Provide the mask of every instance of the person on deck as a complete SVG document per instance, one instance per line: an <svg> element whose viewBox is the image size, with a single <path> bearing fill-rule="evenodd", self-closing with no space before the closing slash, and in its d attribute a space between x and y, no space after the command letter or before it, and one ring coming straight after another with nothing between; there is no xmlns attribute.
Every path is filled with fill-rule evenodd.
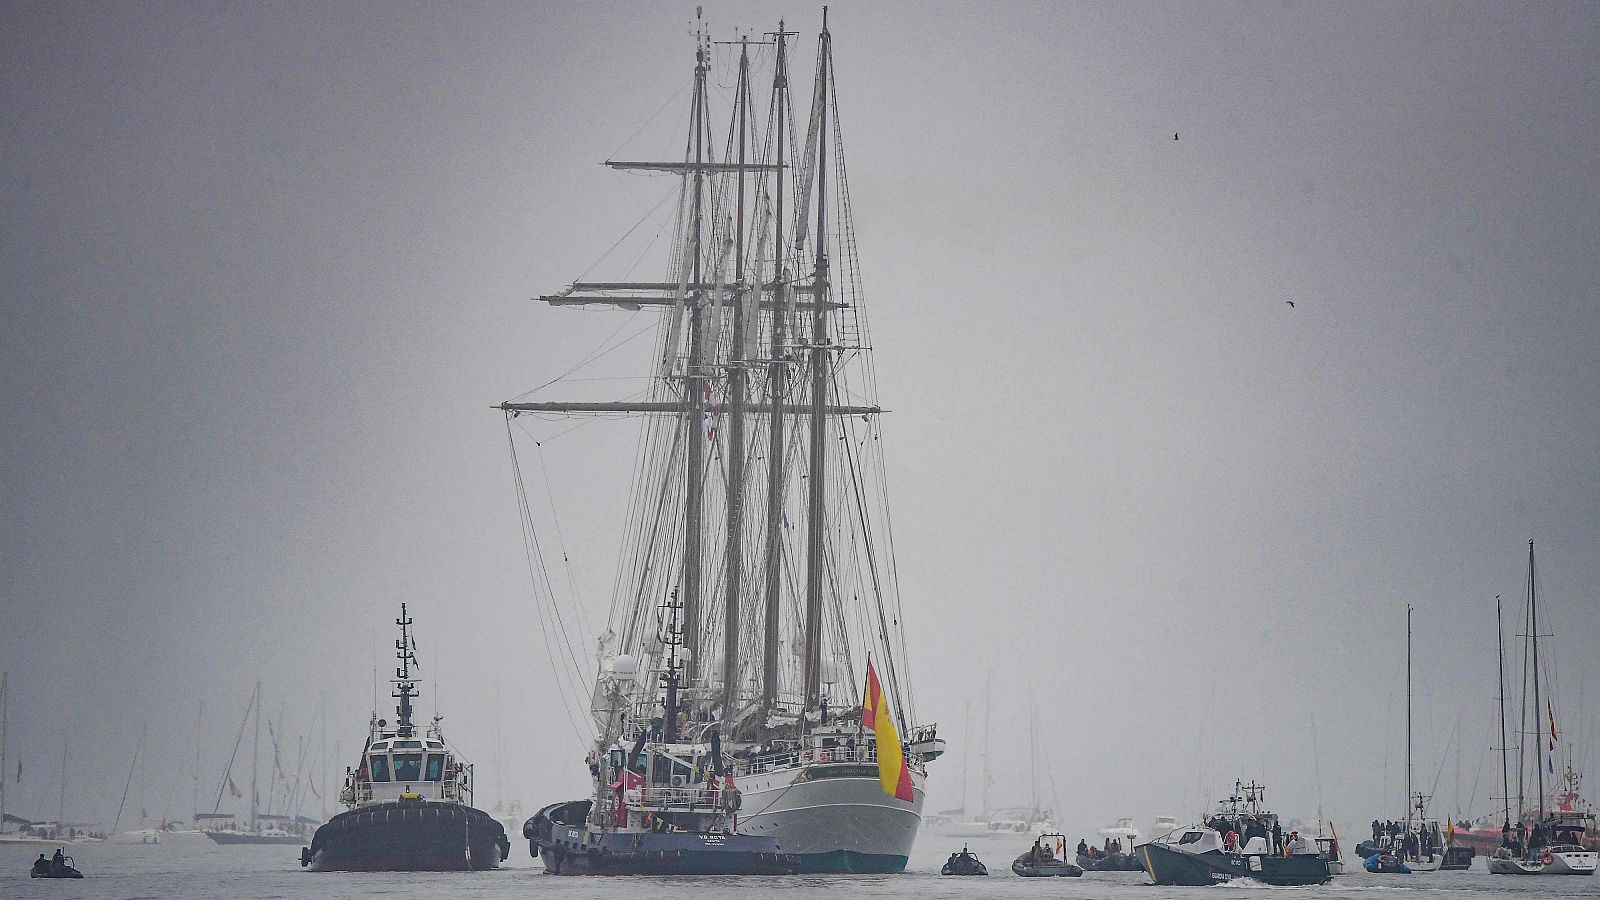
<svg viewBox="0 0 1600 900"><path fill-rule="evenodd" d="M1080 841L1076 849L1077 855L1088 856L1089 854L1089 848L1085 839L1080 838Z"/></svg>
<svg viewBox="0 0 1600 900"><path fill-rule="evenodd" d="M46 858L45 854L41 852L32 867L32 872L41 875L45 875L49 874L51 866L50 861Z"/></svg>

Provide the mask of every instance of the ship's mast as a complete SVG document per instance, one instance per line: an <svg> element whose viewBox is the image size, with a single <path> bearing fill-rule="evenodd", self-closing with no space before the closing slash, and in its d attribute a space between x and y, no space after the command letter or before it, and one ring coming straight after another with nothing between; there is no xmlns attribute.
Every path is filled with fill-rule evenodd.
<svg viewBox="0 0 1600 900"><path fill-rule="evenodd" d="M1534 552L1534 542L1530 539L1529 544L1528 604L1529 611L1533 698L1533 722L1535 726L1536 773L1538 792L1538 821L1543 821L1545 812L1544 769L1545 754L1541 748L1543 742L1541 721L1545 713L1540 694L1539 643L1539 631L1537 614L1536 575Z"/></svg>
<svg viewBox="0 0 1600 900"><path fill-rule="evenodd" d="M683 564L683 604L685 645L689 652L689 666L692 672L700 656L699 646L702 561L702 526L704 461L705 455L706 367L703 361L705 321L703 288L697 287L689 303L689 351L685 374L687 446L686 462L685 549ZM705 172L706 76L709 68L703 32L697 32L693 108L692 113L694 160L691 229L692 283L702 286L702 227Z"/></svg>
<svg viewBox="0 0 1600 900"><path fill-rule="evenodd" d="M787 362L783 359L786 341L786 300L788 289L783 238L784 208L783 169L788 92L786 47L788 34L781 19L776 38L776 57L772 107L776 125L775 213L773 227L775 301L773 305L767 383L769 413L769 439L767 457L767 515L764 559L765 571L761 702L764 714L776 704L779 685L779 651L780 595L782 572L782 528L785 487L783 460L786 417L782 410L786 390Z"/></svg>
<svg viewBox="0 0 1600 900"><path fill-rule="evenodd" d="M401 665L396 669L396 689L391 696L398 698L396 732L399 737L411 737L414 733L412 700L417 696L415 685L416 680L411 674L411 665L416 662L411 635L409 630L414 621L408 617L406 604L402 602L402 615L396 622L402 632L402 637L395 642L396 656Z"/></svg>
<svg viewBox="0 0 1600 900"><path fill-rule="evenodd" d="M259 767L260 696L261 686L259 681L255 684L255 691L253 697L254 733L252 751L252 766L250 820L250 827L252 832L257 830L258 775Z"/></svg>
<svg viewBox="0 0 1600 900"><path fill-rule="evenodd" d="M1409 603L1407 607L1406 658L1406 760L1405 783L1405 805L1406 815L1402 846L1402 856L1404 856L1405 841L1410 839L1412 820L1412 638L1412 608Z"/></svg>
<svg viewBox="0 0 1600 900"><path fill-rule="evenodd" d="M681 678L681 667L678 656L678 650L683 638L680 628L679 615L681 608L675 593L667 605L669 613L668 632L666 637L667 653L666 665L661 677L664 690L664 719L662 737L663 743L672 744L678 740L678 695Z"/></svg>
<svg viewBox="0 0 1600 900"><path fill-rule="evenodd" d="M1504 823L1509 826L1510 799L1508 773L1508 762L1509 746L1507 740L1505 710L1505 685L1502 607L1501 597L1497 594L1496 599L1497 627L1497 647L1500 729L1500 737L1502 760L1502 797L1504 805Z"/></svg>
<svg viewBox="0 0 1600 900"><path fill-rule="evenodd" d="M5 798L6 748L8 713L8 673L0 673L0 826L4 823Z"/></svg>
<svg viewBox="0 0 1600 900"><path fill-rule="evenodd" d="M817 220L813 285L813 301L810 358L811 373L810 422L810 463L808 473L808 541L804 630L803 684L805 709L820 706L821 631L824 554L824 530L826 425L825 408L828 384L827 313L826 307L828 272L827 241L827 141L828 81L831 39L827 27L827 10L824 6L817 78L818 101L817 196Z"/></svg>
<svg viewBox="0 0 1600 900"><path fill-rule="evenodd" d="M744 314L746 304L737 301L733 306L730 356L727 371L729 398L727 525L725 590L723 720L731 720L734 714L739 682L739 637L743 558L743 520L745 492L745 408L748 373L745 368L744 352L747 324ZM741 291L755 291L759 300L760 285L746 285L744 278L746 175L745 169L749 126L749 67L748 38L742 40L735 108L738 150L737 201L735 252L735 282Z"/></svg>

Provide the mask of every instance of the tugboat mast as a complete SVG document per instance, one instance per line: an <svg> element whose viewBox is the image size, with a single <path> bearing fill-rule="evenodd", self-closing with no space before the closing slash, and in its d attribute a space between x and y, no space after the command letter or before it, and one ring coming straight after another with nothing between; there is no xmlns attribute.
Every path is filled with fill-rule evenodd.
<svg viewBox="0 0 1600 900"><path fill-rule="evenodd" d="M399 699L397 729L398 737L413 737L415 731L412 719L413 710L412 701L417 695L415 686L416 680L411 674L411 667L416 661L414 653L414 643L409 630L413 622L406 612L406 604L402 603L402 615L395 623L401 627L402 637L395 642L396 656L401 665L396 670L396 689L392 696Z"/></svg>

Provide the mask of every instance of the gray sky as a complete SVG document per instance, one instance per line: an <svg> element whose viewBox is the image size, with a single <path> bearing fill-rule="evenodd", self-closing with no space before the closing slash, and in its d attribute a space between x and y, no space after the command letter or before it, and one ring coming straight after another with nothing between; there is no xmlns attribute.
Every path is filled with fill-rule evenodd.
<svg viewBox="0 0 1600 900"><path fill-rule="evenodd" d="M1446 762L1438 799L1489 810L1495 594L1520 598L1527 539L1537 539L1566 729L1583 757L1595 743L1595 589L1600 580L1600 61L1600 7L1593 4L843 4L832 8L839 96L883 401L897 545L920 718L938 721L955 749L933 769L930 810L958 803L963 704L981 708L984 672L993 670L993 799L1026 800L1026 685L1034 683L1067 826L1086 829L1120 815L1189 814L1239 776L1263 779L1286 815L1314 810L1313 712L1324 807L1345 823L1398 815L1404 604L1417 606L1419 778L1430 781L1458 727L1463 785ZM11 810L54 816L63 734L70 740L68 817L110 820L139 725L153 728L145 806L186 816L196 705L205 702L200 783L213 792L254 680L303 735L325 690L331 734L348 752L360 737L399 601L413 605L425 669L424 710L440 697L449 734L480 763L480 806L495 801L494 685L499 682L510 791L529 807L582 789L581 750L550 692L517 523L504 424L490 406L558 376L635 313L552 310L527 300L574 280L659 198L665 182L625 181L595 164L620 149L666 154L675 128L692 68L692 4L11 4L0 14L0 666L12 675ZM587 619L604 620L636 431L627 423L587 427L543 446L565 545ZM781 14L801 33L796 71L808 68L819 7L707 3L716 37L772 29ZM642 373L649 347L639 340L590 375Z"/></svg>

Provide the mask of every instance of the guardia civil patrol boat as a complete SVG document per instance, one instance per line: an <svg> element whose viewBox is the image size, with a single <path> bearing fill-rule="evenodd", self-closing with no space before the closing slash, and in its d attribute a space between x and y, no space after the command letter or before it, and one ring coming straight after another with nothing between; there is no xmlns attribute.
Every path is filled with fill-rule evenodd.
<svg viewBox="0 0 1600 900"><path fill-rule="evenodd" d="M1285 853L1272 846L1271 836L1276 828L1280 831L1278 816L1263 807L1265 786L1237 781L1233 795L1221 803L1219 811L1200 823L1175 830L1133 849L1156 884L1202 886L1246 878L1274 885L1308 885L1325 883L1332 877L1329 865L1312 842L1306 841Z"/></svg>
<svg viewBox="0 0 1600 900"><path fill-rule="evenodd" d="M472 805L473 767L459 758L442 733L437 715L425 730L413 724L414 701L417 697L415 643L410 630L413 623L403 603L395 652L398 659L393 696L399 701L394 725L373 715L360 761L347 778L339 800L347 809L317 829L310 846L302 849L301 865L316 871L458 871L496 868L509 855L509 842L502 823Z"/></svg>

